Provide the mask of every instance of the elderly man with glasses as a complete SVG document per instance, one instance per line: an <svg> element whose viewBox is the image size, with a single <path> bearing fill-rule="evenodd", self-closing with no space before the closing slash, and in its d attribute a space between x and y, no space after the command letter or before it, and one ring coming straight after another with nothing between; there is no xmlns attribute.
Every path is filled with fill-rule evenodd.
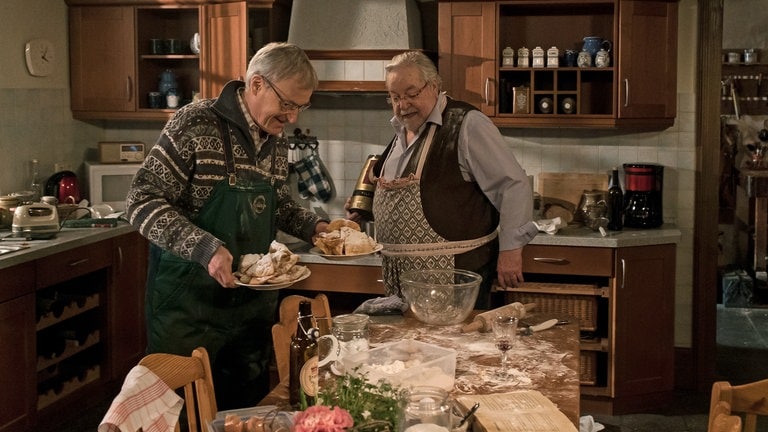
<svg viewBox="0 0 768 432"><path fill-rule="evenodd" d="M497 129L488 117L469 104L451 98L441 91L441 79L432 61L421 52L411 51L395 56L387 67L385 81L394 115L391 122L395 135L372 170L377 184L374 194L373 211L378 241L383 244L383 277L388 295L401 295L399 278L402 273L416 269L441 268L470 270L481 274L485 280L475 306L485 309L495 306L489 294L494 278L501 287L515 287L523 282L522 249L538 232L532 220L532 198L529 180ZM349 219L360 220L360 214L350 212Z"/></svg>
<svg viewBox="0 0 768 432"><path fill-rule="evenodd" d="M310 242L317 233L325 231L327 222L303 208L291 198L288 177L288 146L282 132L287 123L296 123L300 112L308 108L310 98L318 83L316 74L308 58L300 48L287 43L271 43L259 50L250 61L245 80L228 82L218 97L189 104L179 109L167 123L134 179L127 200L127 215L130 221L151 243L146 299L146 315L148 334L148 352L163 352L188 355L198 346L204 346L210 354L219 410L255 405L268 393L271 352L271 331L278 300L278 290L259 291L237 285L233 273L242 255L267 252L279 229Z"/></svg>

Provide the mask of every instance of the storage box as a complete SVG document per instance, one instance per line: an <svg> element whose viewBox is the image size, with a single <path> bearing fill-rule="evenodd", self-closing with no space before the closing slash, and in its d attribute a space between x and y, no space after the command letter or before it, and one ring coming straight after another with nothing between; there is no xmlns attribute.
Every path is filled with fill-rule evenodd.
<svg viewBox="0 0 768 432"><path fill-rule="evenodd" d="M596 385L597 379L597 352L593 351L581 351L580 353L579 376L580 384L585 385L592 386Z"/></svg>
<svg viewBox="0 0 768 432"><path fill-rule="evenodd" d="M381 380L386 380L392 385L401 387L434 386L450 391L454 388L457 351L410 339L406 339L352 355L344 357L343 362L346 371L352 375L361 376L365 375L368 381L374 384Z"/></svg>

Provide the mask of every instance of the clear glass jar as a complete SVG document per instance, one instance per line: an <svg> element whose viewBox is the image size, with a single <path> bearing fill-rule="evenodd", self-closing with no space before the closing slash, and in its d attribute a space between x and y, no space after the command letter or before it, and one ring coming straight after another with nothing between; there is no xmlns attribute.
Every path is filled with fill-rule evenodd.
<svg viewBox="0 0 768 432"><path fill-rule="evenodd" d="M363 314L344 314L333 317L333 326L332 330L333 334L338 340L340 347L340 358L363 351L369 350L369 324L370 316Z"/></svg>
<svg viewBox="0 0 768 432"><path fill-rule="evenodd" d="M432 431L443 430L448 432L452 429L451 406L449 396L447 391L438 387L425 386L413 388L407 395L402 416L402 430L405 432L417 432L423 430L428 430ZM431 425L431 427L421 426L423 425Z"/></svg>

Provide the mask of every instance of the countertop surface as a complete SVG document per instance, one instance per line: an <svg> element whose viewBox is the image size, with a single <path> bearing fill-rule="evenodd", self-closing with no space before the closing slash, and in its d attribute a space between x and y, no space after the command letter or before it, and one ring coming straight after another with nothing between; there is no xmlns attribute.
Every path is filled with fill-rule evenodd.
<svg viewBox="0 0 768 432"><path fill-rule="evenodd" d="M27 246L23 249L0 255L0 269L9 267L65 251L129 233L136 230L126 222L120 222L117 227L101 228L62 228L52 239L27 241L22 238L15 238L5 237L11 234L10 230L0 230L0 245L10 246L14 245Z"/></svg>
<svg viewBox="0 0 768 432"><path fill-rule="evenodd" d="M625 229L621 231L608 231L606 236L582 226L568 227L561 229L555 236L540 232L529 244L540 245L616 248L675 243L680 241L681 231L673 225L665 225L656 229ZM0 255L0 269L15 265L131 232L136 230L130 225L122 221L116 228L63 228L53 239L27 241L20 239L4 238L11 233L7 230L0 231L1 245L23 245L28 247L17 251ZM305 242L286 244L293 252L300 255L300 262L307 264L319 264L377 266L381 266L381 258L379 254L368 255L357 259L328 259L310 251L312 246Z"/></svg>

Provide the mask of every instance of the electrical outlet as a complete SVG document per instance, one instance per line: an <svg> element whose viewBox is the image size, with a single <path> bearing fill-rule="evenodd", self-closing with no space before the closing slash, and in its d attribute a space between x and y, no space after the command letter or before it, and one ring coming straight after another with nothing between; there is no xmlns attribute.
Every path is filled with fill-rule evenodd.
<svg viewBox="0 0 768 432"><path fill-rule="evenodd" d="M69 171L73 170L72 169L72 165L68 163L61 162L59 163L55 163L54 166L54 172Z"/></svg>

